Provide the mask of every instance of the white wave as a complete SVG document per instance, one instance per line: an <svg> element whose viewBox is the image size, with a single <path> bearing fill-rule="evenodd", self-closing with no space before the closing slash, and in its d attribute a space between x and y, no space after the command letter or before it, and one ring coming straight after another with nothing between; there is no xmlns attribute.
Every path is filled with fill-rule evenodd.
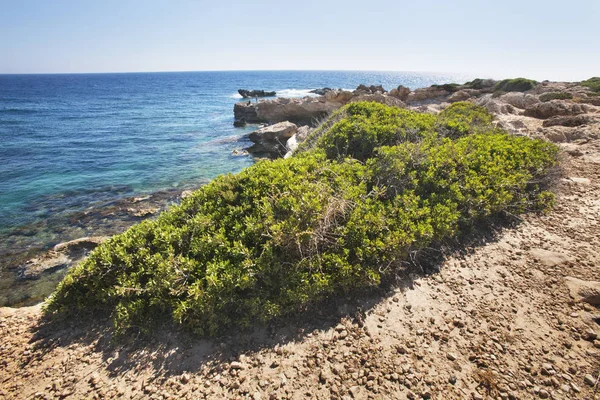
<svg viewBox="0 0 600 400"><path fill-rule="evenodd" d="M292 98L296 98L310 96L314 97L319 95L312 93L309 92L314 89L285 89L281 90L277 90L276 92L278 97Z"/></svg>
<svg viewBox="0 0 600 400"><path fill-rule="evenodd" d="M238 93L236 93L228 97L236 99L240 99L244 98Z"/></svg>

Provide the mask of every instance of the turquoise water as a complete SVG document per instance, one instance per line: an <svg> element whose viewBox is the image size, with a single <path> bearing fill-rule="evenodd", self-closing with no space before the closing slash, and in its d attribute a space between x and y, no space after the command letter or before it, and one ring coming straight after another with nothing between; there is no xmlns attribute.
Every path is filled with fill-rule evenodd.
<svg viewBox="0 0 600 400"><path fill-rule="evenodd" d="M46 288L33 296L32 289L44 286L43 282L16 282L13 269L25 259L58 243L87 235L112 234L121 231L138 220L119 211L118 200L160 192L162 203L174 202L181 190L198 187L220 174L238 171L252 164L252 158L231 155L232 150L247 147L245 135L253 130L251 126L244 128L233 128L233 104L240 99L236 94L238 88L274 90L282 97L304 96L311 88L354 88L360 84L382 84L387 90L400 84L413 88L454 81L465 81L461 77L439 74L361 72L282 71L278 72L204 72L48 75L0 75L0 292L0 304L16 304L43 297L59 278L60 274L44 284Z"/></svg>

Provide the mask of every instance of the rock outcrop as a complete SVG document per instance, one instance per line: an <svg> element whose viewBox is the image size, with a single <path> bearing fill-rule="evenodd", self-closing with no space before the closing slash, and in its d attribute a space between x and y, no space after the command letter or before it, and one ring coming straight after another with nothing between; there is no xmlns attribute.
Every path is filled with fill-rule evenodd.
<svg viewBox="0 0 600 400"><path fill-rule="evenodd" d="M274 91L267 92L263 90L251 90L239 89L238 92L244 99L253 98L272 97L276 96L276 92Z"/></svg>
<svg viewBox="0 0 600 400"><path fill-rule="evenodd" d="M538 103L525 109L525 116L541 119L545 119L557 116L569 116L582 114L587 112L589 109L587 105L575 103L571 101L563 100L550 100L552 101Z"/></svg>
<svg viewBox="0 0 600 400"><path fill-rule="evenodd" d="M247 123L276 123L286 121L290 121L301 125L310 124L314 124L325 116L343 105L335 100L322 97L308 97L301 99L296 99L280 98L272 100L255 103L236 103L234 107L234 118L236 122L243 118Z"/></svg>

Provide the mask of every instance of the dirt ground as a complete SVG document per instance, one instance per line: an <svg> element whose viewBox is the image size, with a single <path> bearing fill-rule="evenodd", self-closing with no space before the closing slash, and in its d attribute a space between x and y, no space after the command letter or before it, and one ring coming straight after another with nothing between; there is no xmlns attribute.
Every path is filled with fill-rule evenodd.
<svg viewBox="0 0 600 400"><path fill-rule="evenodd" d="M600 274L600 139L583 139L560 144L564 148L563 175L557 186L557 207L547 215L525 215L521 222L481 239L467 251L449 257L441 264L438 273L409 275L393 290L357 299L336 299L333 304L296 321L287 321L249 334L234 334L220 341L197 340L175 330L159 332L151 338L130 338L123 342L112 342L108 323L103 320L45 324L39 306L0 310L0 399L109 398L142 399L305 399L533 399L600 399L600 309L590 303L598 302ZM536 120L520 117L534 131Z"/></svg>

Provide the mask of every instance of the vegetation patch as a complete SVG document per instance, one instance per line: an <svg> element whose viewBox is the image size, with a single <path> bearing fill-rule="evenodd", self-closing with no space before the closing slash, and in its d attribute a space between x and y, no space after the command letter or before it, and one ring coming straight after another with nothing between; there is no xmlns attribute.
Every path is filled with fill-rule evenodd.
<svg viewBox="0 0 600 400"><path fill-rule="evenodd" d="M474 225L505 213L516 214L533 210L546 210L554 198L547 190L550 172L557 164L557 146L538 140L513 136L492 127L492 116L484 109L469 103L456 103L437 116L395 108L376 103L361 102L347 105L310 136L310 144L292 158L260 162L236 175L221 176L152 221L146 221L100 245L85 262L70 271L46 305L46 313L55 315L106 310L111 313L117 332L133 327L147 329L163 316L203 336L216 335L232 327L243 327L300 311L325 298L379 285L409 264L410 255L472 231Z"/></svg>
<svg viewBox="0 0 600 400"><path fill-rule="evenodd" d="M480 90L492 86L494 85L490 85L487 83L491 81L487 79L485 79L477 78L473 80L464 84L464 86L468 87L468 88Z"/></svg>
<svg viewBox="0 0 600 400"><path fill-rule="evenodd" d="M461 85L457 83L450 83L446 84L436 85L431 85L432 88L435 88L447 91L451 93L458 91Z"/></svg>
<svg viewBox="0 0 600 400"><path fill-rule="evenodd" d="M515 78L513 79L507 79L500 81L495 85L494 90L496 92L524 92L533 89L538 83L536 81L524 78Z"/></svg>
<svg viewBox="0 0 600 400"><path fill-rule="evenodd" d="M590 88L593 92L600 92L600 77L593 77L589 79L581 82L580 85L583 86Z"/></svg>
<svg viewBox="0 0 600 400"><path fill-rule="evenodd" d="M544 93L539 96L540 101L545 102L553 100L557 100L572 99L573 97L574 96L570 93L564 92L546 92L548 93Z"/></svg>

